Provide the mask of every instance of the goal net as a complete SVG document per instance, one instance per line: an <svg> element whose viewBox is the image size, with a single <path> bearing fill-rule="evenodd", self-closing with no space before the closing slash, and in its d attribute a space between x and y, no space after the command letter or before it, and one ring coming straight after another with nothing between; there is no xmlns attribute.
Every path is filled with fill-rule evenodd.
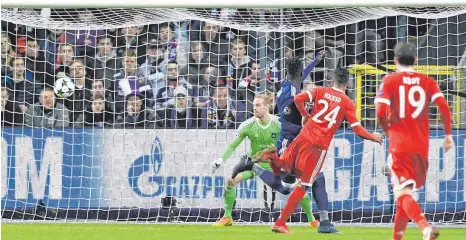
<svg viewBox="0 0 466 240"><path fill-rule="evenodd" d="M465 223L466 195L465 167L466 123L466 6L448 7L364 7L244 9L206 8L98 8L56 9L2 8L1 37L1 122L2 126L1 165L1 210L3 219L18 220L160 221L213 222L223 215L224 187L233 167L248 151L249 141L245 141L215 174L209 173L209 164L218 158L233 138L239 125L253 115L253 97L261 93L276 96L286 72L284 61L288 58L301 57L307 66L321 50L327 53L301 87L330 86L327 76L336 67L345 67L351 71L351 81L347 94L355 101L358 116L365 127L372 131L378 130L375 115L374 97L384 75L394 70L393 49L397 42L408 41L417 44L419 60L416 69L437 79L450 105L453 116L455 148L445 154L441 148L443 131L437 108L431 107L431 133L428 177L425 186L416 195L428 220L451 224ZM323 170L329 202L328 209L332 221L343 223L388 223L393 221L394 199L389 179L383 172L387 156L387 144L378 145L355 136L350 127L345 125L337 133L328 152ZM269 222L277 218L288 197L275 192L258 178L239 183L233 215L235 220L247 223ZM53 87L57 79L74 83L74 91L55 89L61 94L72 94L64 99L54 94ZM299 223L308 221L300 208L290 221ZM314 213L319 208L313 203Z"/></svg>

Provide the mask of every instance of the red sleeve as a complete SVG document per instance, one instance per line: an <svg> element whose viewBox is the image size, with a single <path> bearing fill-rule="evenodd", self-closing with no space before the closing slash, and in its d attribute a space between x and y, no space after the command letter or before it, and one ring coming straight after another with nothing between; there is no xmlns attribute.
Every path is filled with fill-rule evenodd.
<svg viewBox="0 0 466 240"><path fill-rule="evenodd" d="M432 103L436 101L435 100L441 97L445 97L444 96L441 91L439 86L438 85L436 80L430 77L427 77L429 82L428 88L429 87L428 91L431 97L431 101Z"/></svg>
<svg viewBox="0 0 466 240"><path fill-rule="evenodd" d="M378 91L376 95L376 97L374 101L375 104L379 104L382 103L387 105L390 106L391 102L391 92L390 88L389 79L390 75L386 75L382 80L382 82Z"/></svg>
<svg viewBox="0 0 466 240"><path fill-rule="evenodd" d="M376 105L376 115L380 126L383 130L386 135L388 135L389 126L388 122L388 111L391 104L390 89L390 84L388 83L389 77L391 75L386 75L383 79L375 99L374 102Z"/></svg>
<svg viewBox="0 0 466 240"><path fill-rule="evenodd" d="M380 126L386 135L389 136L389 121L388 116L389 106L385 104L378 104L376 110L377 118Z"/></svg>
<svg viewBox="0 0 466 240"><path fill-rule="evenodd" d="M442 120L444 126L445 134L448 135L452 135L451 115L448 104L437 83L434 79L431 78L431 82L429 91L430 91L432 97L431 98L431 102L435 102L438 107L441 114Z"/></svg>
<svg viewBox="0 0 466 240"><path fill-rule="evenodd" d="M345 111L345 120L348 121L348 122L352 128L356 126L361 125L359 120L357 117L356 112L356 108L353 102L349 102L348 104L347 102L347 107Z"/></svg>
<svg viewBox="0 0 466 240"><path fill-rule="evenodd" d="M360 122L357 117L356 113L356 109L353 103L351 102L347 108L345 114L345 118L350 124L355 134L365 139L372 140L374 139L373 134L369 133L364 127L362 127Z"/></svg>
<svg viewBox="0 0 466 240"><path fill-rule="evenodd" d="M305 91L296 95L294 98L295 105L296 105L302 116L309 116L309 114L306 110L305 105L306 102L309 102L313 100L313 97L311 92L309 91ZM314 90L313 92L315 92Z"/></svg>

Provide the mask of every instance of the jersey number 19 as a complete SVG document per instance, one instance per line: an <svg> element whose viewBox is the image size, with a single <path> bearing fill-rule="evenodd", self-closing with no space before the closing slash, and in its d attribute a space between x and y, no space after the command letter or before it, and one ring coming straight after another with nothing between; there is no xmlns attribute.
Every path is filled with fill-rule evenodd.
<svg viewBox="0 0 466 240"><path fill-rule="evenodd" d="M422 112L423 111L426 99L426 94L424 90L421 86L413 86L409 89L408 94L408 103L413 107L415 107L415 110L411 113L411 117L414 119L418 117ZM400 104L399 112L400 118L405 118L406 116L406 87L402 85L403 86L399 86ZM415 97L416 93L419 97L416 101Z"/></svg>

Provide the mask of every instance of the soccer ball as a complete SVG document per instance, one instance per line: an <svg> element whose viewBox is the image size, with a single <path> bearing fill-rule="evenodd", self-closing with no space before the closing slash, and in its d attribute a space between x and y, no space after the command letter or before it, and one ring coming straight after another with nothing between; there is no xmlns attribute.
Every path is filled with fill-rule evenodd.
<svg viewBox="0 0 466 240"><path fill-rule="evenodd" d="M66 76L64 76L57 79L54 85L54 92L58 98L67 98L73 95L75 88L74 82L68 77Z"/></svg>

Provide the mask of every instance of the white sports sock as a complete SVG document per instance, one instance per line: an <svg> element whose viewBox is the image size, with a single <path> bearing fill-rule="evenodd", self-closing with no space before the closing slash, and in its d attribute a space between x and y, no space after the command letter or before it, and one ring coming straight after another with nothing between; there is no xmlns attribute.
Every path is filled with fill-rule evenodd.
<svg viewBox="0 0 466 240"><path fill-rule="evenodd" d="M320 221L329 220L328 213L328 211L319 211L319 213Z"/></svg>
<svg viewBox="0 0 466 240"><path fill-rule="evenodd" d="M424 240L430 240L430 236L432 228L431 226L428 227L423 230L423 236Z"/></svg>

